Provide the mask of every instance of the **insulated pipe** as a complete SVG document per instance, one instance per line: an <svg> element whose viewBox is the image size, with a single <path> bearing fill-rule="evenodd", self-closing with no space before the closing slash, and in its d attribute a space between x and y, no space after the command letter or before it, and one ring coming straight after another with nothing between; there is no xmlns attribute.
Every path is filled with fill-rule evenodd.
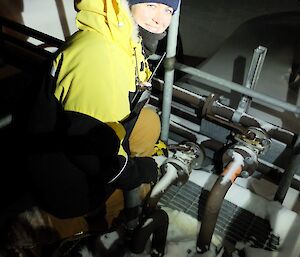
<svg viewBox="0 0 300 257"><path fill-rule="evenodd" d="M197 253L202 254L209 250L212 237L215 227L220 209L221 209L222 203L227 192L237 177L241 174L244 163L244 159L242 155L235 153L235 157L225 168L222 173L217 180L209 193L203 216L201 223L201 226L197 240Z"/></svg>
<svg viewBox="0 0 300 257"><path fill-rule="evenodd" d="M179 25L180 7L180 2L179 0L178 8L172 18L172 21L168 30L167 44L165 64L164 86L163 95L162 118L162 124L161 139L166 142L168 141L169 131L169 124L171 109L172 94L173 88L175 66L175 60L177 43L178 29Z"/></svg>

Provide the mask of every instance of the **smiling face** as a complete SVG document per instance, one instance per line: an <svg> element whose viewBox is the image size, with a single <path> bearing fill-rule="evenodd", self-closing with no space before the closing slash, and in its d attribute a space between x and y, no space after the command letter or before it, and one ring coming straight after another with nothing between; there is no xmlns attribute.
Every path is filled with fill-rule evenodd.
<svg viewBox="0 0 300 257"><path fill-rule="evenodd" d="M164 32L168 27L170 25L173 12L173 8L170 7L164 4L158 3L139 3L131 6L131 11L134 19L137 24L141 27L152 33L159 34Z"/></svg>

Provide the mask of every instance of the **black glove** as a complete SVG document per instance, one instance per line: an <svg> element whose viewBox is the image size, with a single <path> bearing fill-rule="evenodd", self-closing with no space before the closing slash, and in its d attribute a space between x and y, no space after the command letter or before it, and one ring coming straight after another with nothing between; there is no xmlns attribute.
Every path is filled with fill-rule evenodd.
<svg viewBox="0 0 300 257"><path fill-rule="evenodd" d="M122 173L115 182L117 187L123 190L130 190L135 188L144 183L149 183L158 181L157 180L158 166L154 159L150 157L136 157L134 158L129 158L128 162L123 172Z"/></svg>

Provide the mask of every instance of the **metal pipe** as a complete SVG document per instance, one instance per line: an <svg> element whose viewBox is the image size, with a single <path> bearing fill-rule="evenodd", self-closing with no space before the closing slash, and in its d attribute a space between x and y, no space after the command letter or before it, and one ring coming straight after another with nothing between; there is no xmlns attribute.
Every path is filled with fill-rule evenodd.
<svg viewBox="0 0 300 257"><path fill-rule="evenodd" d="M183 102L191 105L196 110L191 114L194 115L197 113L201 113L208 118L210 118L205 115L207 114L203 109L204 107L210 109L210 114L212 115L219 116L218 120L224 119L228 121L228 123L232 123L232 117L235 111L235 109L222 103L217 96L216 100L212 99L212 95L206 97L192 92L186 89L180 87L176 85L173 85L173 96ZM257 118L246 113L243 113L240 119L240 124L245 127L260 127L266 130L271 137L284 143L288 145L293 145L296 139L295 133ZM156 79L160 87L156 89L161 91L163 86L163 81ZM175 111L174 98L171 105ZM208 104L211 107L207 107Z"/></svg>
<svg viewBox="0 0 300 257"><path fill-rule="evenodd" d="M173 17L168 32L166 55L165 65L164 86L163 95L162 118L162 124L161 139L167 143L169 132L169 122L171 110L171 106L173 86L174 78L176 49L177 45L177 40L179 23L180 9L180 0L179 3L178 8Z"/></svg>
<svg viewBox="0 0 300 257"><path fill-rule="evenodd" d="M197 240L197 253L204 253L209 250L212 237L214 231L218 216L220 210L225 196L227 192L238 175L242 172L243 158L237 158L228 164L219 178L218 178L210 192L205 207L200 229Z"/></svg>
<svg viewBox="0 0 300 257"><path fill-rule="evenodd" d="M202 219L201 226L197 240L197 253L201 254L209 250L218 215L222 205L223 200L227 192L238 176L247 177L252 174L257 169L258 163L258 156L265 154L269 149L269 143L265 143L269 138L268 134L261 129L253 127L249 129L247 134L252 133L251 137L243 137L243 134L235 134L236 144L229 148L224 153L222 157L222 162L227 164L222 173L217 180L209 193L207 201L204 209L204 213Z"/></svg>
<svg viewBox="0 0 300 257"><path fill-rule="evenodd" d="M203 108L202 109L202 115L208 118L227 125L236 129L246 127L259 127L265 129L271 137L276 139L289 145L293 145L295 141L295 134L291 132L254 117L245 113L242 114L239 124L240 124L244 127L241 127L237 124L231 122L235 109L222 104L214 95L210 95L206 100Z"/></svg>
<svg viewBox="0 0 300 257"><path fill-rule="evenodd" d="M148 199L147 200L146 206L149 208L155 208L160 199L167 190L168 190L170 186L177 184L183 184L187 182L189 177L190 173L189 167L183 162L177 159L173 158L168 158L163 164L165 168L165 172L161 177L159 180L152 189L151 193ZM202 164L201 162L200 165Z"/></svg>
<svg viewBox="0 0 300 257"><path fill-rule="evenodd" d="M292 183L293 178L296 173L300 175L300 136L299 136L292 153L292 157L288 166L288 167L282 176L282 177L278 186L278 188L274 197L274 200L283 203L284 200L286 196L288 190Z"/></svg>
<svg viewBox="0 0 300 257"><path fill-rule="evenodd" d="M282 109L293 113L300 114L300 106L294 105L269 96L244 87L242 87L238 84L218 77L208 73L186 65L179 63L175 63L175 68L188 74L196 76L203 79L203 80L207 82L212 82L209 86L213 87L217 87L213 84L221 85L222 86L243 94L256 99L261 100L263 105L267 106L266 103L275 106L282 108Z"/></svg>

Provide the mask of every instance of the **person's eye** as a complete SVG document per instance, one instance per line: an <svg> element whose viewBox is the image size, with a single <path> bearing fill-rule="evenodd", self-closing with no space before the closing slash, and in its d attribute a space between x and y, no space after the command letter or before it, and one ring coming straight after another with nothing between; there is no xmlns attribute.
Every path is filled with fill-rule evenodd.
<svg viewBox="0 0 300 257"><path fill-rule="evenodd" d="M149 7L155 8L156 6L156 4L150 3L146 5Z"/></svg>
<svg viewBox="0 0 300 257"><path fill-rule="evenodd" d="M174 11L173 12L173 8L167 8L166 11L167 13L172 15Z"/></svg>

